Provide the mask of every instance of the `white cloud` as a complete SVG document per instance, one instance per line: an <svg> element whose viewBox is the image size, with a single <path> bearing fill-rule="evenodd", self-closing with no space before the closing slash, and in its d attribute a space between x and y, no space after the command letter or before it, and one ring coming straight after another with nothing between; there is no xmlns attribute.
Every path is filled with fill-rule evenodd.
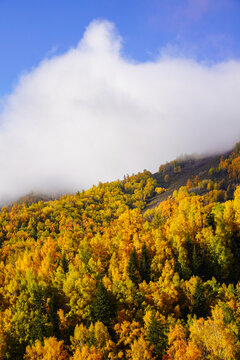
<svg viewBox="0 0 240 360"><path fill-rule="evenodd" d="M94 183L122 178L124 174L141 171L145 168L155 172L160 164L181 154L197 152L211 152L229 149L240 137L240 108L239 104L240 84L240 62L232 61L208 67L191 60L165 57L149 63L135 63L121 56L121 40L112 24L107 22L93 22L87 29L79 45L65 54L44 60L37 68L21 78L13 93L5 99L4 109L0 116L0 199L13 198L32 191L68 191L72 192L90 187Z"/></svg>

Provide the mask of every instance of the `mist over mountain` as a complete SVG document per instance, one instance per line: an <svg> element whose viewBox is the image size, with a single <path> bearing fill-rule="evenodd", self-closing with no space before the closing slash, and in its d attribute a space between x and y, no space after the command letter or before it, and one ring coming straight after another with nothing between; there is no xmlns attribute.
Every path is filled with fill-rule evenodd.
<svg viewBox="0 0 240 360"><path fill-rule="evenodd" d="M197 153L211 154L227 150L240 139L240 109L239 104L240 82L240 61L232 61L211 65L202 63L189 59L164 55L151 62L138 63L122 55L123 40L112 23L105 21L94 21L88 27L83 37L76 48L69 49L65 54L44 59L38 66L28 73L22 75L13 92L2 100L2 111L0 117L0 196L1 202L14 199L30 192L53 193L73 192L86 188L99 181L109 181L146 168L154 172L160 164L173 159L182 154Z"/></svg>
<svg viewBox="0 0 240 360"><path fill-rule="evenodd" d="M69 196L65 195L58 199L38 198L33 194L8 207L3 207L0 212L0 301L0 358L5 359L28 360L48 358L75 360L85 357L99 359L137 359L176 360L185 357L190 360L213 359L239 359L240 351L239 329L240 315L240 146L239 142L231 151L220 156L210 156L201 158L185 157L160 165L158 171L153 174L146 170L140 173L96 186Z"/></svg>

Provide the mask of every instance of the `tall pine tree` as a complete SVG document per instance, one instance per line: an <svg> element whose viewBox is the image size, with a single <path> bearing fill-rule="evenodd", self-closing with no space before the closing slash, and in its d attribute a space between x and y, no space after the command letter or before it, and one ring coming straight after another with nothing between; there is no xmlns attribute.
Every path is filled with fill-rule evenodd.
<svg viewBox="0 0 240 360"><path fill-rule="evenodd" d="M165 349L166 349L167 342L167 338L165 334L164 333L164 326L157 320L155 311L152 311L150 319L150 321L147 332L147 339L149 342L151 346L152 344L154 351L155 359L160 360L161 360Z"/></svg>
<svg viewBox="0 0 240 360"><path fill-rule="evenodd" d="M129 259L127 271L129 277L132 282L136 285L140 282L140 278L139 273L138 263L136 250L134 247L129 256Z"/></svg>
<svg viewBox="0 0 240 360"><path fill-rule="evenodd" d="M141 259L140 264L140 270L141 280L143 281L145 280L148 284L150 280L150 269L151 263L149 257L147 248L145 242L142 247Z"/></svg>
<svg viewBox="0 0 240 360"><path fill-rule="evenodd" d="M113 307L112 309L110 298L108 293L102 282L103 281L100 281L97 288L96 295L91 307L91 319L94 323L98 321L101 321L105 326L110 327L111 323L111 319L113 315Z"/></svg>
<svg viewBox="0 0 240 360"><path fill-rule="evenodd" d="M192 261L192 271L195 276L198 272L199 266L199 261L197 252L195 244L193 248Z"/></svg>
<svg viewBox="0 0 240 360"><path fill-rule="evenodd" d="M192 312L198 316L196 317L205 317L206 313L205 309L205 305L204 288L202 282L200 278L198 278L195 287L193 297L193 308Z"/></svg>
<svg viewBox="0 0 240 360"><path fill-rule="evenodd" d="M69 269L68 264L68 263L65 252L64 252L62 256L61 261L62 268L65 273L67 273Z"/></svg>

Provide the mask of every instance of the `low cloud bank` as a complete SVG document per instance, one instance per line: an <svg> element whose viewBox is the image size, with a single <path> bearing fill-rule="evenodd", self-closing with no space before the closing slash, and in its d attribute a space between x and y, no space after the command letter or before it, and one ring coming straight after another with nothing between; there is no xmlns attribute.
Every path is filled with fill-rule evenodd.
<svg viewBox="0 0 240 360"><path fill-rule="evenodd" d="M186 153L212 153L229 149L240 139L240 61L230 61L209 67L187 59L166 57L158 59L154 62L140 63L124 58L121 54L121 39L112 23L104 21L91 23L77 47L60 56L45 60L35 69L22 77L12 94L4 99L4 108L0 116L0 201L10 200L30 192L73 192L86 188L101 181L109 181L146 169L155 172L160 164Z"/></svg>

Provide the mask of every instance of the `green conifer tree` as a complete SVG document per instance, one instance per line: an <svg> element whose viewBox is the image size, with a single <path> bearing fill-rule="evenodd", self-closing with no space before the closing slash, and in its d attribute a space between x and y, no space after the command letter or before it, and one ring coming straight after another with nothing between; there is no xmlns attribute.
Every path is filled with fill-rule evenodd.
<svg viewBox="0 0 240 360"><path fill-rule="evenodd" d="M130 254L129 259L127 271L129 277L132 282L136 285L139 283L140 279L138 266L137 255L135 248L134 247Z"/></svg>
<svg viewBox="0 0 240 360"><path fill-rule="evenodd" d="M65 273L67 273L69 269L68 267L68 263L65 253L63 253L61 260L61 262L62 268Z"/></svg>
<svg viewBox="0 0 240 360"><path fill-rule="evenodd" d="M205 317L206 313L205 309L205 305L204 288L202 282L200 278L198 278L195 287L193 297L193 308L192 312L198 317Z"/></svg>
<svg viewBox="0 0 240 360"><path fill-rule="evenodd" d="M58 307L58 303L56 294L52 291L49 304L49 313L48 311L49 322L52 326L52 335L56 337L56 338L60 338L60 334L59 325L60 324L59 317L57 313Z"/></svg>
<svg viewBox="0 0 240 360"><path fill-rule="evenodd" d="M187 255L188 259L191 259L193 250L193 244L189 234L187 234L185 242L185 246L187 251Z"/></svg>
<svg viewBox="0 0 240 360"><path fill-rule="evenodd" d="M140 270L141 280L143 281L145 280L148 284L150 280L150 269L151 263L149 257L147 248L145 242L142 247L142 251L140 265Z"/></svg>
<svg viewBox="0 0 240 360"><path fill-rule="evenodd" d="M186 280L190 279L191 275L191 270L187 263L187 260L185 255L184 250L180 252L179 251L178 260L178 267L177 269L181 278L184 278L182 279Z"/></svg>
<svg viewBox="0 0 240 360"><path fill-rule="evenodd" d="M113 315L113 310L111 306L111 303L109 295L107 291L102 282L103 281L100 281L97 288L96 295L91 307L91 319L94 323L98 321L101 321L105 326L110 327L111 323L111 319Z"/></svg>
<svg viewBox="0 0 240 360"><path fill-rule="evenodd" d="M195 244L193 248L192 261L192 270L194 275L197 275L199 267L199 261L196 249L196 248Z"/></svg>
<svg viewBox="0 0 240 360"><path fill-rule="evenodd" d="M152 344L154 351L155 359L160 360L161 360L165 349L166 349L167 342L167 338L165 334L164 333L164 326L160 324L161 323L157 320L155 311L152 311L150 319L150 321L147 332L147 339L149 342L151 346Z"/></svg>

